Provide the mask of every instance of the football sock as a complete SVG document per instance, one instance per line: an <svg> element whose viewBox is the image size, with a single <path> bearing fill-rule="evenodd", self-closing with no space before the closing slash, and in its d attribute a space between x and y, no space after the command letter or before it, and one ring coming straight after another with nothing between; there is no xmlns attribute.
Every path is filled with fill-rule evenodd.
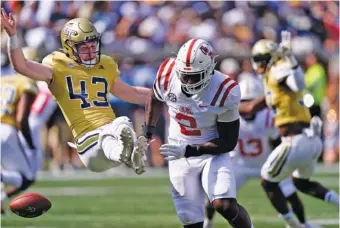
<svg viewBox="0 0 340 228"><path fill-rule="evenodd" d="M324 201L325 200L326 202L336 205L339 209L339 195L335 192L331 190L329 190L325 195Z"/></svg>
<svg viewBox="0 0 340 228"><path fill-rule="evenodd" d="M1 180L4 184L8 184L14 186L18 188L22 185L23 180L22 175L18 172L15 171L1 170Z"/></svg>
<svg viewBox="0 0 340 228"><path fill-rule="evenodd" d="M287 198L288 202L289 202L294 213L297 217L300 222L301 223L305 223L306 219L305 218L304 207L301 201L296 192L294 193L288 197Z"/></svg>

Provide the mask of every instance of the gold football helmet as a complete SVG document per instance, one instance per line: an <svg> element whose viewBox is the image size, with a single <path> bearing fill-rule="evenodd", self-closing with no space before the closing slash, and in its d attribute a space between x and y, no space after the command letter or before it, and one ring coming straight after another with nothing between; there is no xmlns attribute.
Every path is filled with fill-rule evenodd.
<svg viewBox="0 0 340 228"><path fill-rule="evenodd" d="M68 57L83 65L88 66L95 65L99 63L100 59L101 36L100 35L92 23L88 20L84 18L76 18L67 22L64 26L61 32L61 43L63 48L65 52ZM95 61L91 60L89 61L85 61L80 58L78 48L80 44L83 44L87 42L96 42L97 47L96 48L96 56Z"/></svg>
<svg viewBox="0 0 340 228"><path fill-rule="evenodd" d="M257 41L254 46L253 45L251 56L252 54L251 60L253 68L258 74L264 74L269 64L273 62L275 57L276 57L276 52L278 48L278 44L271 40L264 39L260 39L262 40Z"/></svg>

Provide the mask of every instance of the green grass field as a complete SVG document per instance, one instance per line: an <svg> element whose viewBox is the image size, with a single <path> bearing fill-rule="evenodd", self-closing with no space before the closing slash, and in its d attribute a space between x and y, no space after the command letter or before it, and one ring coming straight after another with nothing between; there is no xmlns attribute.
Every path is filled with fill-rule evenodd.
<svg viewBox="0 0 340 228"><path fill-rule="evenodd" d="M95 180L65 180L59 181L43 180L38 183L28 191L38 192L47 196L52 202L52 207L50 211L40 217L32 219L27 219L19 217L7 210L6 215L2 217L2 227L11 228L33 228L37 227L50 228L127 228L131 227L150 228L165 228L182 227L176 216L169 190L170 189L168 178L166 177L122 178L115 178ZM247 208L254 222L256 228L273 228L284 227L283 223L277 216L263 192L258 180L251 180L238 192L238 201ZM307 217L312 223L323 224L323 227L339 227L338 222L338 213L335 207L316 199L300 194L303 199L306 211ZM324 184L338 192L339 178L337 173L331 174L318 174L313 178ZM216 216L215 222L216 228L229 227L226 222L220 216Z"/></svg>

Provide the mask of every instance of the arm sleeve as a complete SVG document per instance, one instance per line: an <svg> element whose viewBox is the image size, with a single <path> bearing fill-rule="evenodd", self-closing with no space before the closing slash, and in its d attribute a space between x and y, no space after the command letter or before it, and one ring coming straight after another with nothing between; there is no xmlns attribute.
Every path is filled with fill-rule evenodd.
<svg viewBox="0 0 340 228"><path fill-rule="evenodd" d="M292 68L291 64L287 61L285 61L276 66L273 66L272 71L272 73L275 79L278 83L285 83L288 87L290 89L295 92L297 92L302 91L305 87L304 74L301 68L301 67L298 66L294 68Z"/></svg>
<svg viewBox="0 0 340 228"><path fill-rule="evenodd" d="M292 91L297 92L301 91L305 89L305 85L304 74L301 68L302 67L297 67L296 69L292 69L290 74L288 76L285 82L286 84Z"/></svg>

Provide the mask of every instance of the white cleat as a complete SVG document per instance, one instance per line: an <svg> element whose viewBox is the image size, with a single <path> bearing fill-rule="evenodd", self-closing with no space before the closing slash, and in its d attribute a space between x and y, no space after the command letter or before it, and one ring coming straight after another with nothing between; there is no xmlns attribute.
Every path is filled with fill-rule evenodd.
<svg viewBox="0 0 340 228"><path fill-rule="evenodd" d="M147 139L143 136L139 136L137 140L136 145L132 153L131 159L132 161L132 166L136 174L140 175L144 172L145 172L146 151L148 146L147 143Z"/></svg>
<svg viewBox="0 0 340 228"><path fill-rule="evenodd" d="M121 132L120 136L122 144L123 144L123 148L122 152L120 156L120 162L124 163L129 167L131 167L132 166L131 157L133 150L134 146L133 135L132 131L130 127L124 127Z"/></svg>

